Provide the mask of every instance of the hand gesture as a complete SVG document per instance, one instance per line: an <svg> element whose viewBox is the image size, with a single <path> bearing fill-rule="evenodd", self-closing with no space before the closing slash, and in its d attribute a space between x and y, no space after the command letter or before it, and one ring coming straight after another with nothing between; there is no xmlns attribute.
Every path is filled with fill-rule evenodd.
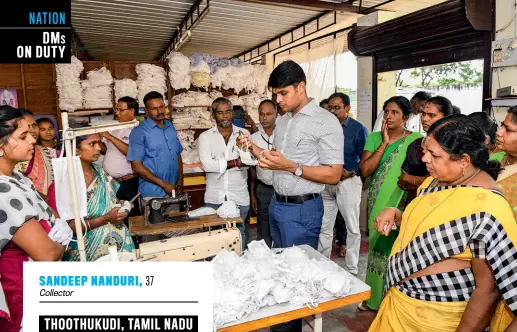
<svg viewBox="0 0 517 332"><path fill-rule="evenodd" d="M341 180L342 181L346 179L350 178L356 175L354 170L349 171L343 168L343 170Z"/></svg>
<svg viewBox="0 0 517 332"><path fill-rule="evenodd" d="M172 184L166 183L162 188L166 193L168 195L172 195L172 191L175 190L176 190L176 186Z"/></svg>
<svg viewBox="0 0 517 332"><path fill-rule="evenodd" d="M383 120L382 123L381 131L382 137L382 143L387 144L385 145L389 144L390 136L389 138L387 123L386 125L386 120Z"/></svg>
<svg viewBox="0 0 517 332"><path fill-rule="evenodd" d="M128 216L128 212L124 212L120 213L119 212L120 207L116 207L112 209L105 215L105 217L106 221L115 225L118 225L122 223Z"/></svg>
<svg viewBox="0 0 517 332"><path fill-rule="evenodd" d="M287 171L293 163L287 159L282 153L275 151L271 151L265 150L260 156L258 166L264 169L275 170L283 170Z"/></svg>
<svg viewBox="0 0 517 332"><path fill-rule="evenodd" d="M248 133L243 133L243 134L237 137L236 144L239 149L245 152L247 152L247 147L251 147L253 143L252 142L250 137Z"/></svg>
<svg viewBox="0 0 517 332"><path fill-rule="evenodd" d="M397 219L398 212L396 208L390 208L386 208L382 210L379 214L374 220L374 227L381 235L388 236L393 228Z"/></svg>

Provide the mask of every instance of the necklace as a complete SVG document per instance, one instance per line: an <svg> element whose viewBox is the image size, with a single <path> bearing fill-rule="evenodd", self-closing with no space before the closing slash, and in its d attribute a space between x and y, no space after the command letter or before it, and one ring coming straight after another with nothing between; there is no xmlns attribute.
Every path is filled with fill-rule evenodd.
<svg viewBox="0 0 517 332"><path fill-rule="evenodd" d="M417 232L420 226L431 214L431 213L435 211L455 193L460 187L461 183L456 188L435 207L430 210L418 224L415 229L411 237L412 239ZM476 176L482 169L478 169L475 173L462 182L466 184ZM411 219L411 216L418 206L422 201L422 198L413 208L409 214L407 221L408 223ZM401 235L400 250L402 250L403 240L406 233L407 227L404 227L403 233ZM434 189L438 183L438 181L435 182L437 183L433 183L431 188Z"/></svg>

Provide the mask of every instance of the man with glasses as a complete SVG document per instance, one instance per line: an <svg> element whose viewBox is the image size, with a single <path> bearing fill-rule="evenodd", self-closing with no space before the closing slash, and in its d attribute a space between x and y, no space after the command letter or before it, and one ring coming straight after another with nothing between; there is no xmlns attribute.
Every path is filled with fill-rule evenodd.
<svg viewBox="0 0 517 332"><path fill-rule="evenodd" d="M350 108L350 99L348 95L341 93L334 93L329 98L329 111L336 116L340 123L344 141L344 163L340 182L336 185L326 184L325 189L322 193L324 209L323 220L319 237L318 249L323 255L330 257L332 248L333 232L338 210L343 217L346 229L346 244L345 267L350 273L357 275L361 237L359 223L359 218L362 189L362 183L359 172L359 164L368 133L366 127L359 122L349 116ZM340 238L340 256L343 256L343 247L345 240ZM343 225L337 225L338 231L343 230Z"/></svg>
<svg viewBox="0 0 517 332"><path fill-rule="evenodd" d="M128 153L129 139L131 132L133 128L125 128L102 133L103 141L101 144L101 154L105 155L103 162L103 167L110 176L121 185L116 195L119 200L131 200L138 192L138 175L132 170L131 163L127 161L126 157ZM138 102L132 97L126 96L118 99L114 112L116 118L120 123L134 121L138 107ZM140 208L135 204L135 208L131 211L131 215L139 215Z"/></svg>
<svg viewBox="0 0 517 332"><path fill-rule="evenodd" d="M139 175L139 191L142 197L163 197L172 195L173 190L177 195L182 192L183 184L183 168L181 156L182 147L177 137L176 129L170 121L165 119L165 112L166 108L162 94L156 91L152 91L145 95L144 100L145 110L147 117L142 123L131 132L127 159L131 164L133 171Z"/></svg>

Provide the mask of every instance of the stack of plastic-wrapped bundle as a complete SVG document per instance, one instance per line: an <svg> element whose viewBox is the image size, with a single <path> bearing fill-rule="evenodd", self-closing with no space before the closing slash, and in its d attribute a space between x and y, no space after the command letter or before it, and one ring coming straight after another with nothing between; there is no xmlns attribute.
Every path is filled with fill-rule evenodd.
<svg viewBox="0 0 517 332"><path fill-rule="evenodd" d="M192 80L192 86L199 87L208 88L210 81L210 74L211 70L210 67L206 61L204 61L204 57L203 53L198 52L193 54L190 58L190 72Z"/></svg>
<svg viewBox="0 0 517 332"><path fill-rule="evenodd" d="M135 81L131 79L123 79L121 80L115 80L114 88L115 92L115 96L116 100L120 99L122 97L128 96L136 99L138 95L138 90L136 81Z"/></svg>
<svg viewBox="0 0 517 332"><path fill-rule="evenodd" d="M172 120L175 126L178 130L187 129L203 129L213 127L215 124L210 112L209 107L214 99L223 95L217 91L213 91L209 93L202 92L188 91L188 92L176 95L172 100L172 105L177 111L173 113Z"/></svg>
<svg viewBox="0 0 517 332"><path fill-rule="evenodd" d="M85 109L94 108L108 108L112 107L112 89L111 85L113 81L112 75L108 69L104 67L99 69L90 71L87 74L87 80L82 81L81 85L83 89L83 105Z"/></svg>
<svg viewBox="0 0 517 332"><path fill-rule="evenodd" d="M166 82L166 74L164 68L162 67L150 64L137 64L136 66L138 94L138 99L140 106L144 106L143 99L148 92L155 91L161 93L165 98L167 89Z"/></svg>
<svg viewBox="0 0 517 332"><path fill-rule="evenodd" d="M167 57L169 69L169 75L170 83L172 88L177 90L182 89L189 89L191 84L190 63L189 58L182 54L178 52L171 52Z"/></svg>
<svg viewBox="0 0 517 332"><path fill-rule="evenodd" d="M80 76L84 68L83 63L74 56L73 55L70 64L56 64L56 85L58 90L59 102L59 109L72 112L83 107L83 96L80 81Z"/></svg>

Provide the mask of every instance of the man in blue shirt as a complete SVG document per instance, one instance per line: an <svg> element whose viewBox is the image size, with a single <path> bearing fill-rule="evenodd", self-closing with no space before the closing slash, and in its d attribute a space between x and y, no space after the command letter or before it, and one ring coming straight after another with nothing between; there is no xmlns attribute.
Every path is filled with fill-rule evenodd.
<svg viewBox="0 0 517 332"><path fill-rule="evenodd" d="M147 117L139 126L132 130L129 140L129 146L127 156L127 160L131 162L131 166L134 172L139 175L139 191L143 197L164 197L171 194L174 189L176 194L181 193L183 185L183 170L181 154L182 147L177 137L176 129L170 121L165 119L165 111L166 107L164 103L163 95L155 91L150 91L144 98L145 110Z"/></svg>
<svg viewBox="0 0 517 332"><path fill-rule="evenodd" d="M345 222L347 234L346 243L347 248L345 262L345 268L351 273L356 275L358 271L358 265L361 236L359 226L359 217L362 187L362 183L359 172L359 165L368 133L366 127L356 120L349 117L350 107L350 100L348 95L341 93L334 93L329 98L329 110L340 120L344 135L344 163L341 181L336 185L326 185L322 194L324 206L324 215L319 240L318 250L323 254L330 257L332 247L334 223L339 210Z"/></svg>

